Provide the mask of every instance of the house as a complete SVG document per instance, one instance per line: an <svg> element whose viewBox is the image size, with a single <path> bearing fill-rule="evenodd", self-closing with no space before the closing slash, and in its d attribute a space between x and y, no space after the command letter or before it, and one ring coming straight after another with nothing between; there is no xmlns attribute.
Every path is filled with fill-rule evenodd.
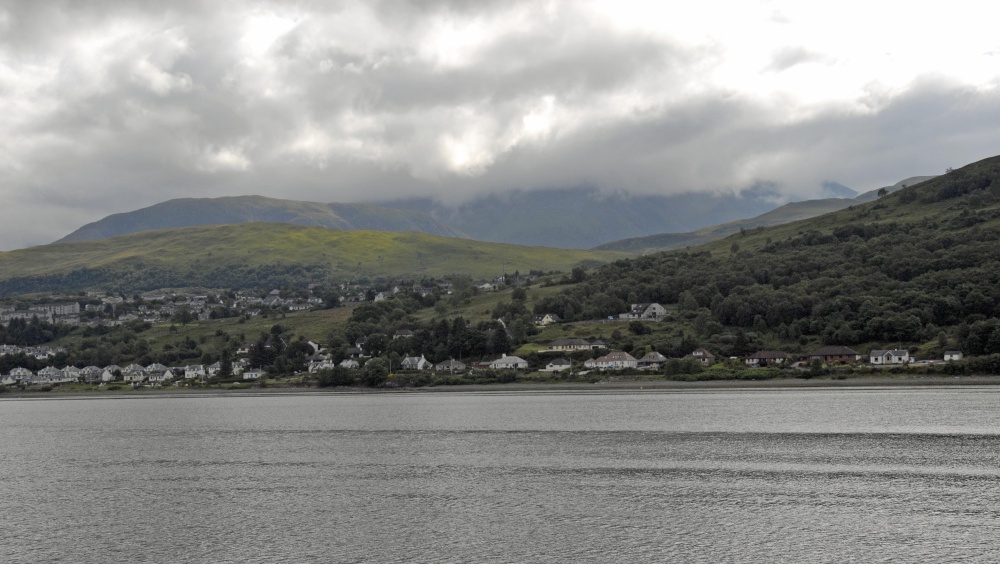
<svg viewBox="0 0 1000 564"><path fill-rule="evenodd" d="M88 366L80 370L80 379L85 382L89 382L100 381L103 370L102 368L95 366Z"/></svg>
<svg viewBox="0 0 1000 564"><path fill-rule="evenodd" d="M811 352L807 356L808 359L818 359L825 363L838 362L856 362L862 359L862 355L847 347L841 346L825 346Z"/></svg>
<svg viewBox="0 0 1000 564"><path fill-rule="evenodd" d="M351 359L344 359L338 366L349 369L356 369L361 367L357 360Z"/></svg>
<svg viewBox="0 0 1000 564"><path fill-rule="evenodd" d="M501 358L489 363L489 368L496 370L511 370L524 369L528 368L528 362L521 358L513 355L509 356L505 354Z"/></svg>
<svg viewBox="0 0 1000 564"><path fill-rule="evenodd" d="M207 372L204 365L189 365L184 368L184 379L192 379L206 376Z"/></svg>
<svg viewBox="0 0 1000 564"><path fill-rule="evenodd" d="M10 375L19 381L29 381L34 378L34 374L31 370L21 367L17 367L10 370Z"/></svg>
<svg viewBox="0 0 1000 564"><path fill-rule="evenodd" d="M665 356L656 351L650 351L641 358L637 360L637 367L641 369L656 369L663 365L668 360Z"/></svg>
<svg viewBox="0 0 1000 564"><path fill-rule="evenodd" d="M666 309L661 305L657 303L639 303L632 304L629 312L619 314L619 319L628 320L649 320L658 321L663 319L666 315Z"/></svg>
<svg viewBox="0 0 1000 564"><path fill-rule="evenodd" d="M401 364L401 370L426 370L432 368L433 364L426 360L422 354L421 357L405 357Z"/></svg>
<svg viewBox="0 0 1000 564"><path fill-rule="evenodd" d="M263 377L266 373L261 369L250 369L243 372L242 377L245 380L257 380Z"/></svg>
<svg viewBox="0 0 1000 564"><path fill-rule="evenodd" d="M963 359L963 353L960 351L945 351L944 356L944 361L959 361Z"/></svg>
<svg viewBox="0 0 1000 564"><path fill-rule="evenodd" d="M872 350L869 355L871 364L876 365L887 365L904 364L909 363L911 359L907 350Z"/></svg>
<svg viewBox="0 0 1000 564"><path fill-rule="evenodd" d="M336 364L332 360L328 358L323 358L319 359L310 361L307 369L309 373L315 373L321 370L326 370L335 368Z"/></svg>
<svg viewBox="0 0 1000 564"><path fill-rule="evenodd" d="M767 350L763 350L755 353L745 360L745 364L752 367L763 367L783 364L790 356L783 351Z"/></svg>
<svg viewBox="0 0 1000 564"><path fill-rule="evenodd" d="M537 326L541 326L543 327L552 324L560 322L562 320L558 315L551 313L547 314L541 315L535 315L533 319L533 324Z"/></svg>
<svg viewBox="0 0 1000 564"><path fill-rule="evenodd" d="M393 340L408 338L413 337L414 335L413 331L406 329L400 329L395 332L393 336Z"/></svg>
<svg viewBox="0 0 1000 564"><path fill-rule="evenodd" d="M561 358L550 361L545 368L540 371L546 372L559 372L571 369L572 364L568 359L564 358Z"/></svg>
<svg viewBox="0 0 1000 564"><path fill-rule="evenodd" d="M466 368L466 364L460 361L449 359L451 360L444 361L435 365L434 370L440 372L447 372L451 373L458 372L463 372Z"/></svg>
<svg viewBox="0 0 1000 564"><path fill-rule="evenodd" d="M221 363L222 362L218 361L206 367L206 373L209 377L213 377L217 375L221 370Z"/></svg>
<svg viewBox="0 0 1000 564"><path fill-rule="evenodd" d="M148 381L156 383L161 383L173 381L175 378L174 373L170 369L166 369L161 371L147 371Z"/></svg>
<svg viewBox="0 0 1000 564"><path fill-rule="evenodd" d="M63 371L57 368L49 366L51 367L45 367L38 371L36 381L48 383L55 383L64 381L66 377Z"/></svg>
<svg viewBox="0 0 1000 564"><path fill-rule="evenodd" d="M129 365L122 371L123 381L128 382L136 383L145 381L148 377L144 368L137 365Z"/></svg>
<svg viewBox="0 0 1000 564"><path fill-rule="evenodd" d="M602 348L606 348L606 343L598 340L590 341L584 339L570 338L563 338L551 342L548 351L587 351Z"/></svg>
<svg viewBox="0 0 1000 564"><path fill-rule="evenodd" d="M638 368L638 362L636 358L625 352L619 351L615 351L607 354L596 359L586 360L585 367L589 369L610 370L628 368Z"/></svg>
<svg viewBox="0 0 1000 564"><path fill-rule="evenodd" d="M698 348L689 355L702 363L703 365L708 366L714 364L716 357L710 352L703 348Z"/></svg>

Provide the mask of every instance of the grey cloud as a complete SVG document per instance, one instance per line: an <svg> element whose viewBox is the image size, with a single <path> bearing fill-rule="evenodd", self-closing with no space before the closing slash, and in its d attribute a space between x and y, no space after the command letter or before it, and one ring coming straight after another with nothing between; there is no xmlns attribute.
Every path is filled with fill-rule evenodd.
<svg viewBox="0 0 1000 564"><path fill-rule="evenodd" d="M324 201L365 201L427 196L456 205L475 196L512 190L585 186L640 194L741 190L758 183L773 183L785 198L816 196L823 181L835 180L862 191L917 174L933 173L991 154L995 146L1000 104L990 92L967 90L940 79L925 79L902 94L872 98L867 112L832 107L807 119L788 121L770 105L738 92L704 88L685 95L685 88L718 53L712 46L683 45L665 38L625 33L591 20L568 4L557 4L556 14L511 27L471 53L472 65L441 66L423 57L417 39L438 22L501 21L510 10L540 10L541 3L395 2L274 4L275 10L305 15L259 59L246 58L238 49L242 32L232 25L247 7L242 3L65 2L13 3L4 8L13 34L0 34L0 87L27 96L0 104L18 104L17 118L0 127L0 194L19 206L0 212L1 243L7 248L54 240L88 221L177 197L253 194ZM441 146L445 138L471 136L485 157L469 170L450 170ZM331 35L338 17L356 10L371 10L354 31L374 41L347 45ZM548 96L553 100L553 127L535 136L520 133L523 118ZM801 46L774 53L772 72L823 59ZM83 51L79 38L99 36L104 29L117 42L95 54ZM32 74L38 66L51 65L52 76ZM271 5L257 2L249 7L266 13Z"/></svg>
<svg viewBox="0 0 1000 564"><path fill-rule="evenodd" d="M829 56L813 52L801 46L783 48L774 53L771 63L765 68L765 72L782 72L799 65L811 63L827 63L831 61Z"/></svg>

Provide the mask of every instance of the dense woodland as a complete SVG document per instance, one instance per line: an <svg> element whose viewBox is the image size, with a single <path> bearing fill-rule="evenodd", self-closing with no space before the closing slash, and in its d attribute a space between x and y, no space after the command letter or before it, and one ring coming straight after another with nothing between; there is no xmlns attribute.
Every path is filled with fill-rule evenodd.
<svg viewBox="0 0 1000 564"><path fill-rule="evenodd" d="M691 320L698 339L716 340L734 354L745 353L731 346L740 333L750 349L759 341L777 342L793 348L817 343L852 346L867 343L921 343L940 339L942 348L951 340L969 354L1000 353L1000 169L1000 158L991 158L863 205L833 214L780 227L744 232L703 250L662 253L617 262L592 272L586 281L535 305L536 313L553 312L568 320L592 319L620 313L631 303L652 302L675 304L681 315Z"/></svg>

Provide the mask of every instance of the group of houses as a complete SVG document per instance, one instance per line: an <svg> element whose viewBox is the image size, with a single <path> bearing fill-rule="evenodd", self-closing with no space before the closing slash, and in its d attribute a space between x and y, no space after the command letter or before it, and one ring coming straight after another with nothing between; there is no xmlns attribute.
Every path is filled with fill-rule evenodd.
<svg viewBox="0 0 1000 564"><path fill-rule="evenodd" d="M113 365L103 367L89 366L82 368L67 366L63 368L47 367L34 372L22 367L13 368L9 374L0 376L0 384L9 385L27 385L77 383L100 383L123 382L135 385L143 384L162 385L189 380L201 380L215 376L221 371L221 363L217 362L207 366L199 364L176 367L170 367L157 363L146 366L132 364L124 367ZM245 360L237 360L232 363L233 374L241 377L245 380L257 379L262 375L262 371L250 369Z"/></svg>

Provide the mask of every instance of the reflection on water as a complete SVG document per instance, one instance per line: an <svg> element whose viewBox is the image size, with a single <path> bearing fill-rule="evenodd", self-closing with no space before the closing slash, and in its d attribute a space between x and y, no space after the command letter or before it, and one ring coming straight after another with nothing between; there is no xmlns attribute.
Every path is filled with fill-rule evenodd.
<svg viewBox="0 0 1000 564"><path fill-rule="evenodd" d="M904 390L823 390L602 394L433 394L167 398L0 401L0 472L5 484L0 499L0 562L662 562L872 562L996 561L1000 505L1000 393L992 389Z"/></svg>

